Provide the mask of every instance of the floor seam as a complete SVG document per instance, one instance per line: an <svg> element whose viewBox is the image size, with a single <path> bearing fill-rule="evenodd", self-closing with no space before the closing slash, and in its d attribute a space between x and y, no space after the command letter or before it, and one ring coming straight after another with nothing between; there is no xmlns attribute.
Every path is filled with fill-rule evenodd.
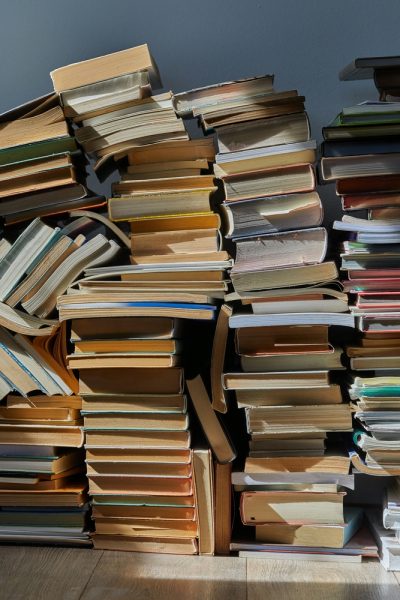
<svg viewBox="0 0 400 600"><path fill-rule="evenodd" d="M82 590L77 600L82 600L83 597L93 577L95 571L98 565L104 554L104 553L103 549L100 553L99 551L99 557L96 563L93 568L92 572L89 577ZM88 550L91 551L93 550Z"/></svg>

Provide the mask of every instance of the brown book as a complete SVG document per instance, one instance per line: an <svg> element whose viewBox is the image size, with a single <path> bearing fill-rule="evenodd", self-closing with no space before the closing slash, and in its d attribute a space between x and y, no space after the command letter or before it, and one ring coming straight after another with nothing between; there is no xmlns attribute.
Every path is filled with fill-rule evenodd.
<svg viewBox="0 0 400 600"><path fill-rule="evenodd" d="M211 359L211 368L210 372L211 380L211 386L212 408L217 411L223 413L227 413L226 393L222 384L222 378L224 370L225 357L229 328L229 318L232 314L232 309L228 304L223 304L220 310L215 331Z"/></svg>
<svg viewBox="0 0 400 600"><path fill-rule="evenodd" d="M212 406L202 379L200 374L193 379L186 382L190 396L198 418L209 443L219 463L225 463L233 461L236 456L231 444L226 435Z"/></svg>
<svg viewBox="0 0 400 600"><path fill-rule="evenodd" d="M78 478L65 481L62 487L47 490L43 489L30 490L24 489L0 489L0 501L2 506L7 506L46 507L52 506L65 507L83 506L87 499L86 489L87 485L86 479L82 480Z"/></svg>
<svg viewBox="0 0 400 600"><path fill-rule="evenodd" d="M181 231L185 232L189 230L193 232L193 230L214 229L219 229L221 224L221 220L219 215L210 211L192 215L174 215L167 217L157 217L146 220L141 219L137 220L130 220L130 226L131 234L135 235L149 233L153 233L175 231Z"/></svg>
<svg viewBox="0 0 400 600"><path fill-rule="evenodd" d="M78 396L58 396L36 395L25 398L21 396L11 394L7 396L7 408L64 408L80 410L82 409L82 399Z"/></svg>
<svg viewBox="0 0 400 600"><path fill-rule="evenodd" d="M124 475L119 476L95 475L89 475L89 492L91 495L101 493L125 494L154 495L187 496L193 494L193 488L192 479L188 477L147 477Z"/></svg>
<svg viewBox="0 0 400 600"><path fill-rule="evenodd" d="M107 476L164 477L189 477L193 474L191 464L168 463L146 462L130 462L126 460L122 461L111 461L107 460L103 461L91 461L87 459L87 476Z"/></svg>
<svg viewBox="0 0 400 600"><path fill-rule="evenodd" d="M214 177L210 175L201 175L197 176L177 177L158 177L153 179L135 180L124 180L119 183L114 183L112 188L113 194L122 196L142 192L156 192L200 189L213 188L214 184Z"/></svg>
<svg viewBox="0 0 400 600"><path fill-rule="evenodd" d="M80 375L79 388L79 394L89 394L93 393L110 394L178 394L183 392L183 370L179 368L163 369L155 369L151 370L138 368L134 369L122 369L116 368L111 370L93 369L84 370Z"/></svg>
<svg viewBox="0 0 400 600"><path fill-rule="evenodd" d="M0 444L25 444L37 446L76 447L82 447L84 442L84 434L82 428L77 426L43 425L9 425L4 424L0 426Z"/></svg>
<svg viewBox="0 0 400 600"><path fill-rule="evenodd" d="M211 451L207 449L195 449L193 452L193 463L195 482L196 498L198 518L199 555L213 555L215 552L215 535L214 512L214 496L213 465Z"/></svg>
<svg viewBox="0 0 400 600"><path fill-rule="evenodd" d="M32 116L25 116L19 119L0 123L0 148L7 148L15 146L47 140L53 138L65 137L69 135L68 126L64 118L62 110L59 105Z"/></svg>
<svg viewBox="0 0 400 600"><path fill-rule="evenodd" d="M193 495L182 496L156 495L140 495L133 493L131 494L123 494L124 498L123 498L127 505L133 506L157 508L161 505L171 508L177 507L182 508L195 508L195 500ZM111 493L100 493L94 495L94 504L99 507L102 507L109 504L111 509L112 508L121 501L120 495L116 495Z"/></svg>
<svg viewBox="0 0 400 600"><path fill-rule="evenodd" d="M9 424L22 424L22 422L34 424L46 424L51 425L53 421L62 422L64 421L67 426L69 421L80 421L80 410L66 407L8 407L0 406L0 424L8 423Z"/></svg>
<svg viewBox="0 0 400 600"><path fill-rule="evenodd" d="M231 479L232 465L229 463L222 465L215 461L214 466L215 509L215 553L219 555L229 555L230 551L230 547L232 526L232 490Z"/></svg>
<svg viewBox="0 0 400 600"><path fill-rule="evenodd" d="M61 168L55 169L51 171L47 171L33 175L28 178L15 178L10 181L5 181L1 182L0 198L13 196L23 194L33 193L48 188L55 188L76 183L75 168L72 165Z"/></svg>
<svg viewBox="0 0 400 600"><path fill-rule="evenodd" d="M110 448L121 447L127 449L173 449L184 450L190 448L190 434L186 431L140 431L130 430L120 431L116 430L112 431L86 431L86 448Z"/></svg>
<svg viewBox="0 0 400 600"><path fill-rule="evenodd" d="M118 339L116 337L113 339L87 339L75 342L75 354L82 353L115 353L113 352L148 354L172 354L176 353L179 347L177 340L171 339Z"/></svg>
<svg viewBox="0 0 400 600"><path fill-rule="evenodd" d="M148 71L156 76L157 69L150 54L147 43L136 47L131 48L61 67L54 70L50 73L53 83L56 92L72 89L108 79L139 71Z"/></svg>
<svg viewBox="0 0 400 600"><path fill-rule="evenodd" d="M166 256L171 255L186 260L186 254L200 254L218 252L220 248L220 244L218 236L218 229L198 229L192 230L178 230L165 232L161 231L141 234L135 234L131 236L131 247L132 253L136 262L142 262L144 257L148 257L147 262L150 262L149 257L154 256Z"/></svg>
<svg viewBox="0 0 400 600"><path fill-rule="evenodd" d="M246 458L245 473L261 473L284 472L306 472L327 473L342 474L347 475L350 467L350 459L346 456L331 456L327 455L322 457L294 457L272 458Z"/></svg>
<svg viewBox="0 0 400 600"><path fill-rule="evenodd" d="M222 126L232 125L249 121L257 121L263 119L268 119L281 116L291 115L295 113L303 113L305 109L304 104L304 97L290 97L278 103L268 105L259 101L252 105L246 107L242 107L238 113L238 107L233 107L229 110L216 111L210 114L202 115L201 122L206 130L216 129Z"/></svg>
<svg viewBox="0 0 400 600"><path fill-rule="evenodd" d="M161 394L156 395L146 394L139 395L127 394L115 394L111 395L93 394L83 395L82 404L82 409L88 412L104 412L116 410L121 411L129 411L133 413L151 413L155 412L164 413L184 413L186 410L186 397L182 394L169 395Z"/></svg>
<svg viewBox="0 0 400 600"><path fill-rule="evenodd" d="M82 340L119 339L123 338L140 340L151 339L171 339L176 333L177 323L174 319L168 318L158 318L128 317L123 319L117 318L89 319L82 319L72 320L71 325L71 342L77 342Z"/></svg>
<svg viewBox="0 0 400 600"><path fill-rule="evenodd" d="M328 326L324 325L307 325L303 326L286 326L258 327L240 328L235 331L235 350L238 355L247 356L253 356L273 354L281 352L284 354L291 348L295 347L295 351L307 353L311 351L316 352L324 352L329 350L328 330Z"/></svg>
<svg viewBox="0 0 400 600"><path fill-rule="evenodd" d="M129 449L107 448L88 448L86 451L86 460L93 465L98 462L104 463L105 462L117 463L124 462L135 462L138 464L154 463L158 465L173 465L171 464L187 465L191 463L191 450L181 450L171 449L167 450L155 449Z"/></svg>
<svg viewBox="0 0 400 600"><path fill-rule="evenodd" d="M115 414L111 412L102 414L94 413L84 415L84 425L86 431L99 430L122 430L131 429L143 431L147 430L164 431L186 431L188 427L188 419L187 415L181 414L173 414L157 413L147 414L124 412L126 413L119 412Z"/></svg>
<svg viewBox="0 0 400 600"><path fill-rule="evenodd" d="M154 520L150 519L123 518L101 517L96 519L96 531L99 535L104 534L115 534L133 537L149 537L151 538L156 536L169 538L179 536L185 538L192 538L197 535L197 522L190 520L186 520L178 521L159 518Z"/></svg>
<svg viewBox="0 0 400 600"><path fill-rule="evenodd" d="M228 261L230 257L226 251L214 251L208 252L201 253L197 252L189 253L174 253L158 255L149 255L136 257L131 255L130 260L131 264L135 265L158 264L161 262L164 264L173 264L185 262L186 263L198 263L201 261Z"/></svg>
<svg viewBox="0 0 400 600"><path fill-rule="evenodd" d="M100 518L109 517L143 519L147 519L151 520L156 519L166 519L176 521L194 521L196 518L196 512L194 507L144 506L137 505L132 506L128 505L127 506L95 505L93 508L92 514L95 519Z"/></svg>
<svg viewBox="0 0 400 600"><path fill-rule="evenodd" d="M338 180L336 183L336 194L341 196L346 195L385 192L400 192L400 175L383 175L379 176L357 177Z"/></svg>
<svg viewBox="0 0 400 600"><path fill-rule="evenodd" d="M153 163L177 161L183 161L201 159L205 159L209 162L213 162L215 158L215 150L212 138L201 138L199 139L193 139L162 142L162 143L138 147L130 150L127 155L128 161L130 165L140 165Z"/></svg>
<svg viewBox="0 0 400 600"><path fill-rule="evenodd" d="M197 554L197 541L195 537L191 538L154 538L150 537L146 538L125 536L121 535L105 535L95 534L93 538L94 549L112 550L138 552L157 553L179 555L193 555Z"/></svg>
<svg viewBox="0 0 400 600"><path fill-rule="evenodd" d="M68 365L70 369L102 369L125 368L167 368L174 367L180 364L180 357L175 355L169 355L161 356L149 355L149 356L125 353L78 353L68 356Z"/></svg>

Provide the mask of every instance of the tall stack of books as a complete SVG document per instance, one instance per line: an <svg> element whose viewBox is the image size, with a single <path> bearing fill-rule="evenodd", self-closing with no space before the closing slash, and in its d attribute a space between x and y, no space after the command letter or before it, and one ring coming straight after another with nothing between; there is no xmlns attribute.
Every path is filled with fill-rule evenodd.
<svg viewBox="0 0 400 600"><path fill-rule="evenodd" d="M150 53L147 44L143 45L55 69L51 74L55 91L59 94L65 115L73 120L77 127L75 134L84 151L95 159L95 170L99 168L111 158L119 159L126 156L127 150L165 140L187 139L185 129L173 110L170 92L156 96L151 96L151 85L160 86L158 71Z"/></svg>
<svg viewBox="0 0 400 600"><path fill-rule="evenodd" d="M352 432L350 405L343 403L339 385L334 383L330 373L342 370L341 349L331 344L328 335L330 325L353 326L354 320L348 312L347 296L338 289L336 265L332 262L324 262L327 246L327 231L320 226L323 217L320 199L315 190L314 164L316 143L311 140L304 100L296 91L279 93L272 89L273 76L267 76L207 87L175 95L178 113L198 115L205 131L216 130L219 150L214 169L215 175L222 180L225 191L223 209L226 236L234 242L236 258L231 274L234 291L225 297L226 302L236 302L228 325L235 330L235 343L241 369L224 375L224 388L236 391L238 406L245 409L247 429L250 436L250 453L242 473L233 473L233 482L241 493L240 514L246 537L254 537L268 549L268 544L281 544L281 550L292 551L301 547L342 547L360 525L360 511L345 513L343 508L344 486L351 487L354 479L348 474L351 461L332 445L339 432Z"/></svg>
<svg viewBox="0 0 400 600"><path fill-rule="evenodd" d="M400 242L400 171L399 167L400 147L400 102L372 102L368 101L355 106L344 108L331 124L323 130L325 140L322 147L321 173L324 181L336 181L336 194L342 198L342 206L346 213L362 209L365 213L355 216L345 214L341 221L334 222L334 228L347 233L348 239L341 243L341 269L348 275L344 282L344 290L353 295L354 301L351 310L357 321L358 339L347 348L351 371L355 372L349 395L357 403L355 416L359 425L355 435L355 441L358 452L353 454L353 462L359 470L375 475L400 474L400 442L398 436L400 420L400 280L399 276ZM375 76L379 90L384 96L395 91L395 84L391 85L389 74L398 79L400 71L399 57L359 59L343 70L340 76L345 80Z"/></svg>
<svg viewBox="0 0 400 600"><path fill-rule="evenodd" d="M357 105L344 108L329 126L323 129L324 141L322 146L321 175L324 181L336 181L336 192L341 199L345 217L333 224L336 230L346 232L348 238L341 243L341 268L348 276L343 282L344 288L354 299L350 312L356 317L357 338L346 350L353 378L349 393L355 404L357 428L354 434L355 449L352 453L352 461L357 470L372 475L400 475L400 444L399 437L400 415L400 280L399 276L400 242L400 171L399 167L400 147L400 104L397 100L399 95L400 57L374 57L355 60L340 73L340 80L373 78L383 100L396 100L392 102L367 101ZM396 480L387 489L383 518L380 511L369 511L368 520L379 549L382 563L388 570L399 570L399 542L397 537L399 501L398 486ZM352 216L352 211L364 211Z"/></svg>
<svg viewBox="0 0 400 600"><path fill-rule="evenodd" d="M0 115L0 215L8 225L37 217L61 213L78 208L104 205L104 198L91 195L85 187L85 159L79 150L66 121L57 94L52 93L31 101Z"/></svg>
<svg viewBox="0 0 400 600"><path fill-rule="evenodd" d="M212 322L216 312L216 302L228 290L224 272L231 265L229 255L222 250L219 232L220 218L212 209L209 198L216 189L210 167L215 155L213 141L189 138L183 122L175 113L171 93L128 102L129 106L108 108L104 115L78 116L83 126L76 134L86 151L95 153L98 166L111 156L118 160L124 156L125 163L121 168L121 181L113 185L113 196L108 202L109 220L130 225L130 265L88 268L78 286L57 299L60 321L72 320L73 353L68 357L68 364L79 371L79 393L83 399L86 459L95 526L94 545L99 548L187 554L213 552L213 517L212 464L210 451L192 450L186 399L184 365L198 373L206 362L187 335L188 320ZM107 74L115 83L121 76L115 65ZM90 76L105 79L94 69ZM103 65L110 57L101 57L98 61ZM143 63L139 71L151 69ZM73 81L61 85L75 87ZM195 356L200 363L193 367Z"/></svg>

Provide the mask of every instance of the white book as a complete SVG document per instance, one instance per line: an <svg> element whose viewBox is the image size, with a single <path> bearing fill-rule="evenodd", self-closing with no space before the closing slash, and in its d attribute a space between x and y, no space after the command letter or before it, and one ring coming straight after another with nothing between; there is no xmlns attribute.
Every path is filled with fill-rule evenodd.
<svg viewBox="0 0 400 600"><path fill-rule="evenodd" d="M297 325L326 325L333 326L333 325L350 327L354 328L355 324L354 318L351 314L345 313L292 313L270 314L260 314L239 313L232 315L229 319L229 328L236 328L272 326Z"/></svg>

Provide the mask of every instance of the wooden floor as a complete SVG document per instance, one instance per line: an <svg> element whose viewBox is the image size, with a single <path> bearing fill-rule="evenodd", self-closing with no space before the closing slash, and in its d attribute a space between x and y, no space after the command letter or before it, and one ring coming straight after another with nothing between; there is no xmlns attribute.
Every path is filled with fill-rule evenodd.
<svg viewBox="0 0 400 600"><path fill-rule="evenodd" d="M303 563L291 561L278 561L216 557L174 557L170 556L72 549L37 548L2 546L0 550L0 600L222 600L381 600L400 600L400 575L388 573L375 561L358 564L328 563Z"/></svg>

